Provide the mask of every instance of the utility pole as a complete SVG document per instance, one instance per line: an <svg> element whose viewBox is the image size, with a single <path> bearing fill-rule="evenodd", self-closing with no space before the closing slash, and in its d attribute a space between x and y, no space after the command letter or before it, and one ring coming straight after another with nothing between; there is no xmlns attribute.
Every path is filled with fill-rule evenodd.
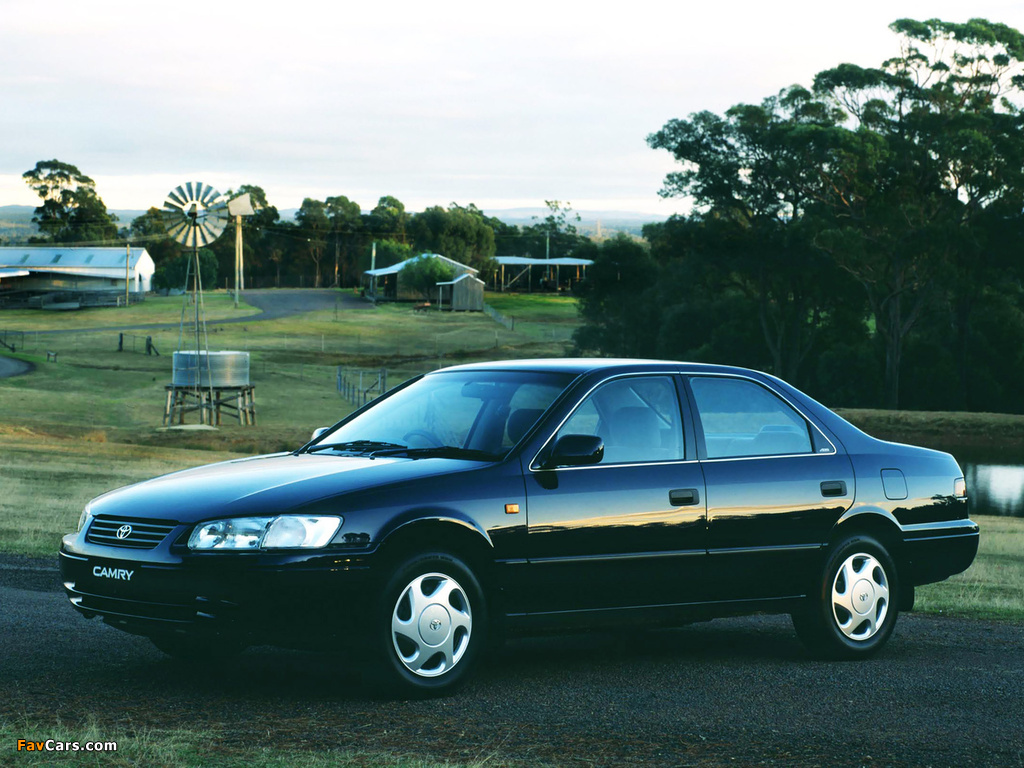
<svg viewBox="0 0 1024 768"><path fill-rule="evenodd" d="M241 214L236 214L235 219L236 234L235 241L235 278L234 307L238 309L239 303L239 294L241 286L243 271L242 265L243 253L242 228L242 218Z"/></svg>
<svg viewBox="0 0 1024 768"><path fill-rule="evenodd" d="M130 241L126 243L126 277L125 300L125 307L129 307L129 297L130 275L130 259L131 255L130 246Z"/></svg>

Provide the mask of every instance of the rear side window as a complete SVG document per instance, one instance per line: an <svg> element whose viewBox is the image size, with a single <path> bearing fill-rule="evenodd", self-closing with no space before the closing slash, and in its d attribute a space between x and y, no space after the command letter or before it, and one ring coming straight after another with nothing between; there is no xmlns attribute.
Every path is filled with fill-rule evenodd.
<svg viewBox="0 0 1024 768"><path fill-rule="evenodd" d="M799 413L769 390L749 380L729 378L695 377L690 382L696 408L703 428L707 459L722 458L802 454L813 453L812 440L809 425Z"/></svg>

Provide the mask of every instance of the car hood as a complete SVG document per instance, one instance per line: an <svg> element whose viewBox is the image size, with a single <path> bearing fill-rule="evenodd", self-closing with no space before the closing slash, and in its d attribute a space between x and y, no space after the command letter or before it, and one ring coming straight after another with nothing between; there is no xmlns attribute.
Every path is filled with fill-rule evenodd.
<svg viewBox="0 0 1024 768"><path fill-rule="evenodd" d="M479 462L434 458L414 460L402 457L370 457L288 453L234 460L176 472L109 492L90 502L93 515L161 519L189 523L216 517L273 514L299 510L340 495L396 483L406 483L422 478L479 466Z"/></svg>

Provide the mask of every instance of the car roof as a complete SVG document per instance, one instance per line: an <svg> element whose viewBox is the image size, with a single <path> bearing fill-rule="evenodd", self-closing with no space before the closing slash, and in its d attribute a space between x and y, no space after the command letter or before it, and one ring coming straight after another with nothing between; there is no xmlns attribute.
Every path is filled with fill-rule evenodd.
<svg viewBox="0 0 1024 768"><path fill-rule="evenodd" d="M739 367L663 360L602 358L544 358L536 359L507 360L467 364L449 367L435 372L452 371L521 371L567 373L578 375L594 372L621 373L644 371L677 371L697 373L726 373L763 376L759 372Z"/></svg>

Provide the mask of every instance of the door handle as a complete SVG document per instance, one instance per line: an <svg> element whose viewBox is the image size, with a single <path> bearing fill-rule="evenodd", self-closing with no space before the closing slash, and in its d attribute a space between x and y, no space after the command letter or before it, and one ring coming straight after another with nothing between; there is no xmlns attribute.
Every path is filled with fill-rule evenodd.
<svg viewBox="0 0 1024 768"><path fill-rule="evenodd" d="M820 484L821 495L825 497L841 497L846 495L846 485L844 481L825 481Z"/></svg>
<svg viewBox="0 0 1024 768"><path fill-rule="evenodd" d="M674 506L684 506L699 504L699 493L697 489L676 489L669 492L670 503Z"/></svg>

